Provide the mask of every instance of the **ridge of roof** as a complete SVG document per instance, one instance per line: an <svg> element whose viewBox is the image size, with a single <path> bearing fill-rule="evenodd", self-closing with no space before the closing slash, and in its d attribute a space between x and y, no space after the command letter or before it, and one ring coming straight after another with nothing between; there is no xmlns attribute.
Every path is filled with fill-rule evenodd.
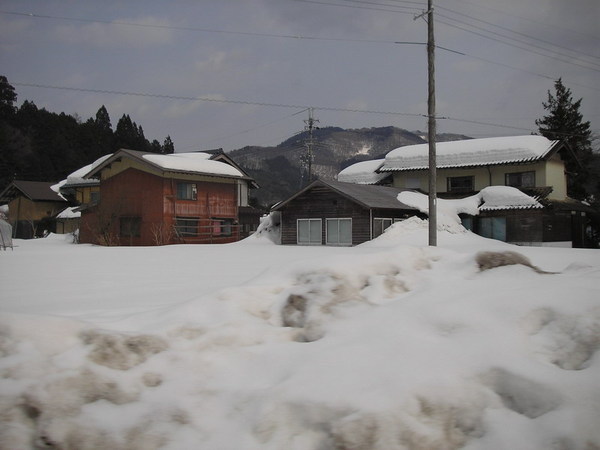
<svg viewBox="0 0 600 450"><path fill-rule="evenodd" d="M3 198L7 192L8 193L11 188L19 191L29 199L33 201L45 201L66 202L66 200L60 196L54 191L50 187L56 183L52 182L34 181L21 180L14 180L0 195Z"/></svg>
<svg viewBox="0 0 600 450"><path fill-rule="evenodd" d="M397 196L400 192L409 190L411 189L398 188L389 186L371 185L367 185L320 179L313 182L290 197L274 206L272 210L278 210L296 198L315 187L320 186L328 187L339 194L346 197L368 209L376 208L387 209L407 209L414 210L415 208L404 204L397 200Z"/></svg>
<svg viewBox="0 0 600 450"><path fill-rule="evenodd" d="M547 159L563 147L562 141L552 141L542 136L534 135L527 135L452 141L438 143L436 147L436 167L444 168L469 167L534 162ZM377 171L385 172L427 169L429 165L428 144L419 144L396 148L387 154L383 166Z"/></svg>
<svg viewBox="0 0 600 450"><path fill-rule="evenodd" d="M215 150L211 153L205 152L190 152L190 154L196 154L207 153L206 161L211 161L211 164L223 164L236 170L239 174L229 173L222 173L189 169L185 168L170 167L166 167L152 160L154 158L146 158L146 156L164 157L168 158L172 156L174 160L185 160L181 157L182 153L176 154L168 154L166 155L129 149L121 148L108 158L100 163L84 176L85 179L93 178L105 167L124 155L143 164L154 168L163 173L170 172L194 174L230 178L239 178L254 181L254 180L237 167L226 163L213 160L224 153Z"/></svg>

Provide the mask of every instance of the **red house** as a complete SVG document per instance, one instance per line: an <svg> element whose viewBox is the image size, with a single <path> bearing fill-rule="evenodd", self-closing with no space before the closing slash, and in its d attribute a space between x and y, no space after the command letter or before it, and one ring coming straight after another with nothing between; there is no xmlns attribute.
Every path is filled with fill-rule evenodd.
<svg viewBox="0 0 600 450"><path fill-rule="evenodd" d="M257 187L256 183L222 151L183 153L164 155L121 149L90 170L83 178L98 178L100 182L99 200L81 207L80 242L104 245L160 245L178 243L226 243L236 241L246 236L248 229L252 229L252 223L240 223L241 216L248 222L258 222L260 212L248 206L248 190Z"/></svg>

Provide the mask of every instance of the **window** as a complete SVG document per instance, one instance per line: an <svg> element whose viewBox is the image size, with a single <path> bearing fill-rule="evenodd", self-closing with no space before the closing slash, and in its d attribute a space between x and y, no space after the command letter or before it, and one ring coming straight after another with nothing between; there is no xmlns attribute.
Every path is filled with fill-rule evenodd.
<svg viewBox="0 0 600 450"><path fill-rule="evenodd" d="M535 187L535 171L527 171L529 172L507 173L505 175L505 185L515 187Z"/></svg>
<svg viewBox="0 0 600 450"><path fill-rule="evenodd" d="M100 192L98 191L94 191L90 192L90 199L91 203L98 203L100 199Z"/></svg>
<svg viewBox="0 0 600 450"><path fill-rule="evenodd" d="M393 219L389 218L374 218L373 223L373 238L375 238L381 235L384 231L386 229L392 225L393 221Z"/></svg>
<svg viewBox="0 0 600 450"><path fill-rule="evenodd" d="M176 217L176 221L175 225L176 233L180 236L198 236L198 227L199 219L195 217Z"/></svg>
<svg viewBox="0 0 600 450"><path fill-rule="evenodd" d="M420 178L418 177L407 177L405 181L405 187L409 189L420 189L421 185L420 184Z"/></svg>
<svg viewBox="0 0 600 450"><path fill-rule="evenodd" d="M471 216L458 216L460 217L462 226L466 229L472 231L473 229L473 217Z"/></svg>
<svg viewBox="0 0 600 450"><path fill-rule="evenodd" d="M506 241L506 217L488 217L486 218L480 218L478 222L478 234L484 237L495 239L503 241Z"/></svg>
<svg viewBox="0 0 600 450"><path fill-rule="evenodd" d="M297 219L297 243L301 245L321 245L322 241L322 223L321 219Z"/></svg>
<svg viewBox="0 0 600 450"><path fill-rule="evenodd" d="M327 245L352 245L352 220L348 218L346 219L326 219L326 241Z"/></svg>
<svg viewBox="0 0 600 450"><path fill-rule="evenodd" d="M119 233L121 237L140 237L141 221L141 217L121 217L119 220Z"/></svg>
<svg viewBox="0 0 600 450"><path fill-rule="evenodd" d="M192 183L178 182L177 185L177 200L197 200L197 187L196 183Z"/></svg>
<svg viewBox="0 0 600 450"><path fill-rule="evenodd" d="M231 236L232 234L233 223L233 219L212 219L212 232L213 236Z"/></svg>
<svg viewBox="0 0 600 450"><path fill-rule="evenodd" d="M472 192L474 189L474 176L463 176L461 177L447 177L447 192Z"/></svg>

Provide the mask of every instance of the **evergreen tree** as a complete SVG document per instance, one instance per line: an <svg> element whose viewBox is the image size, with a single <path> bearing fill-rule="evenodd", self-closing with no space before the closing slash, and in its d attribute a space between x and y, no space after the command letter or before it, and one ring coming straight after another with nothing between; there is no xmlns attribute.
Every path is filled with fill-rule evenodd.
<svg viewBox="0 0 600 450"><path fill-rule="evenodd" d="M140 150L136 148L138 132L137 127L132 121L129 115L124 114L118 122L116 127L115 134L115 140L116 150L120 148L126 148L131 149Z"/></svg>
<svg viewBox="0 0 600 450"><path fill-rule="evenodd" d="M150 152L153 153L158 153L158 154L162 153L162 148L160 143L158 140L154 139L150 144Z"/></svg>
<svg viewBox="0 0 600 450"><path fill-rule="evenodd" d="M0 76L0 120L4 121L15 115L16 109L14 105L16 101L17 97L13 86L9 84L8 79L4 76Z"/></svg>
<svg viewBox="0 0 600 450"><path fill-rule="evenodd" d="M164 140L161 150L161 153L166 154L170 154L174 153L175 149L174 150L174 145L170 137L170 135L168 135Z"/></svg>
<svg viewBox="0 0 600 450"><path fill-rule="evenodd" d="M109 131L112 133L112 126L109 114L104 105L102 105L97 112L94 121L97 128L106 132Z"/></svg>
<svg viewBox="0 0 600 450"><path fill-rule="evenodd" d="M583 121L583 117L579 110L582 99L573 101L570 89L565 87L560 78L555 83L555 93L548 92L548 101L541 103L548 114L541 119L535 120L541 134L551 140L562 140L567 147L563 155L567 172L567 191L569 196L579 199L584 199L591 193L585 191L591 175L588 169L592 158L590 121Z"/></svg>

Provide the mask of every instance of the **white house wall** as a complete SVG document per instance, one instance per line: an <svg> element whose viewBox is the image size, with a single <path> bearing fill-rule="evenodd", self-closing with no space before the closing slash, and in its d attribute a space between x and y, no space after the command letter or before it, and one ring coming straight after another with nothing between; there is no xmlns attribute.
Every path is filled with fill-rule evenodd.
<svg viewBox="0 0 600 450"><path fill-rule="evenodd" d="M447 179L453 177L474 176L474 190L478 191L488 186L495 185L505 185L505 174L510 173L515 173L531 171L535 171L535 177L536 187L553 186L553 191L548 198L555 199L564 199L566 195L566 180L563 163L558 156L548 161L530 164L501 165L484 167L437 169L437 192L447 193ZM420 189L424 192L428 192L428 170L419 170L417 171L399 171L393 173L393 186L400 188Z"/></svg>

